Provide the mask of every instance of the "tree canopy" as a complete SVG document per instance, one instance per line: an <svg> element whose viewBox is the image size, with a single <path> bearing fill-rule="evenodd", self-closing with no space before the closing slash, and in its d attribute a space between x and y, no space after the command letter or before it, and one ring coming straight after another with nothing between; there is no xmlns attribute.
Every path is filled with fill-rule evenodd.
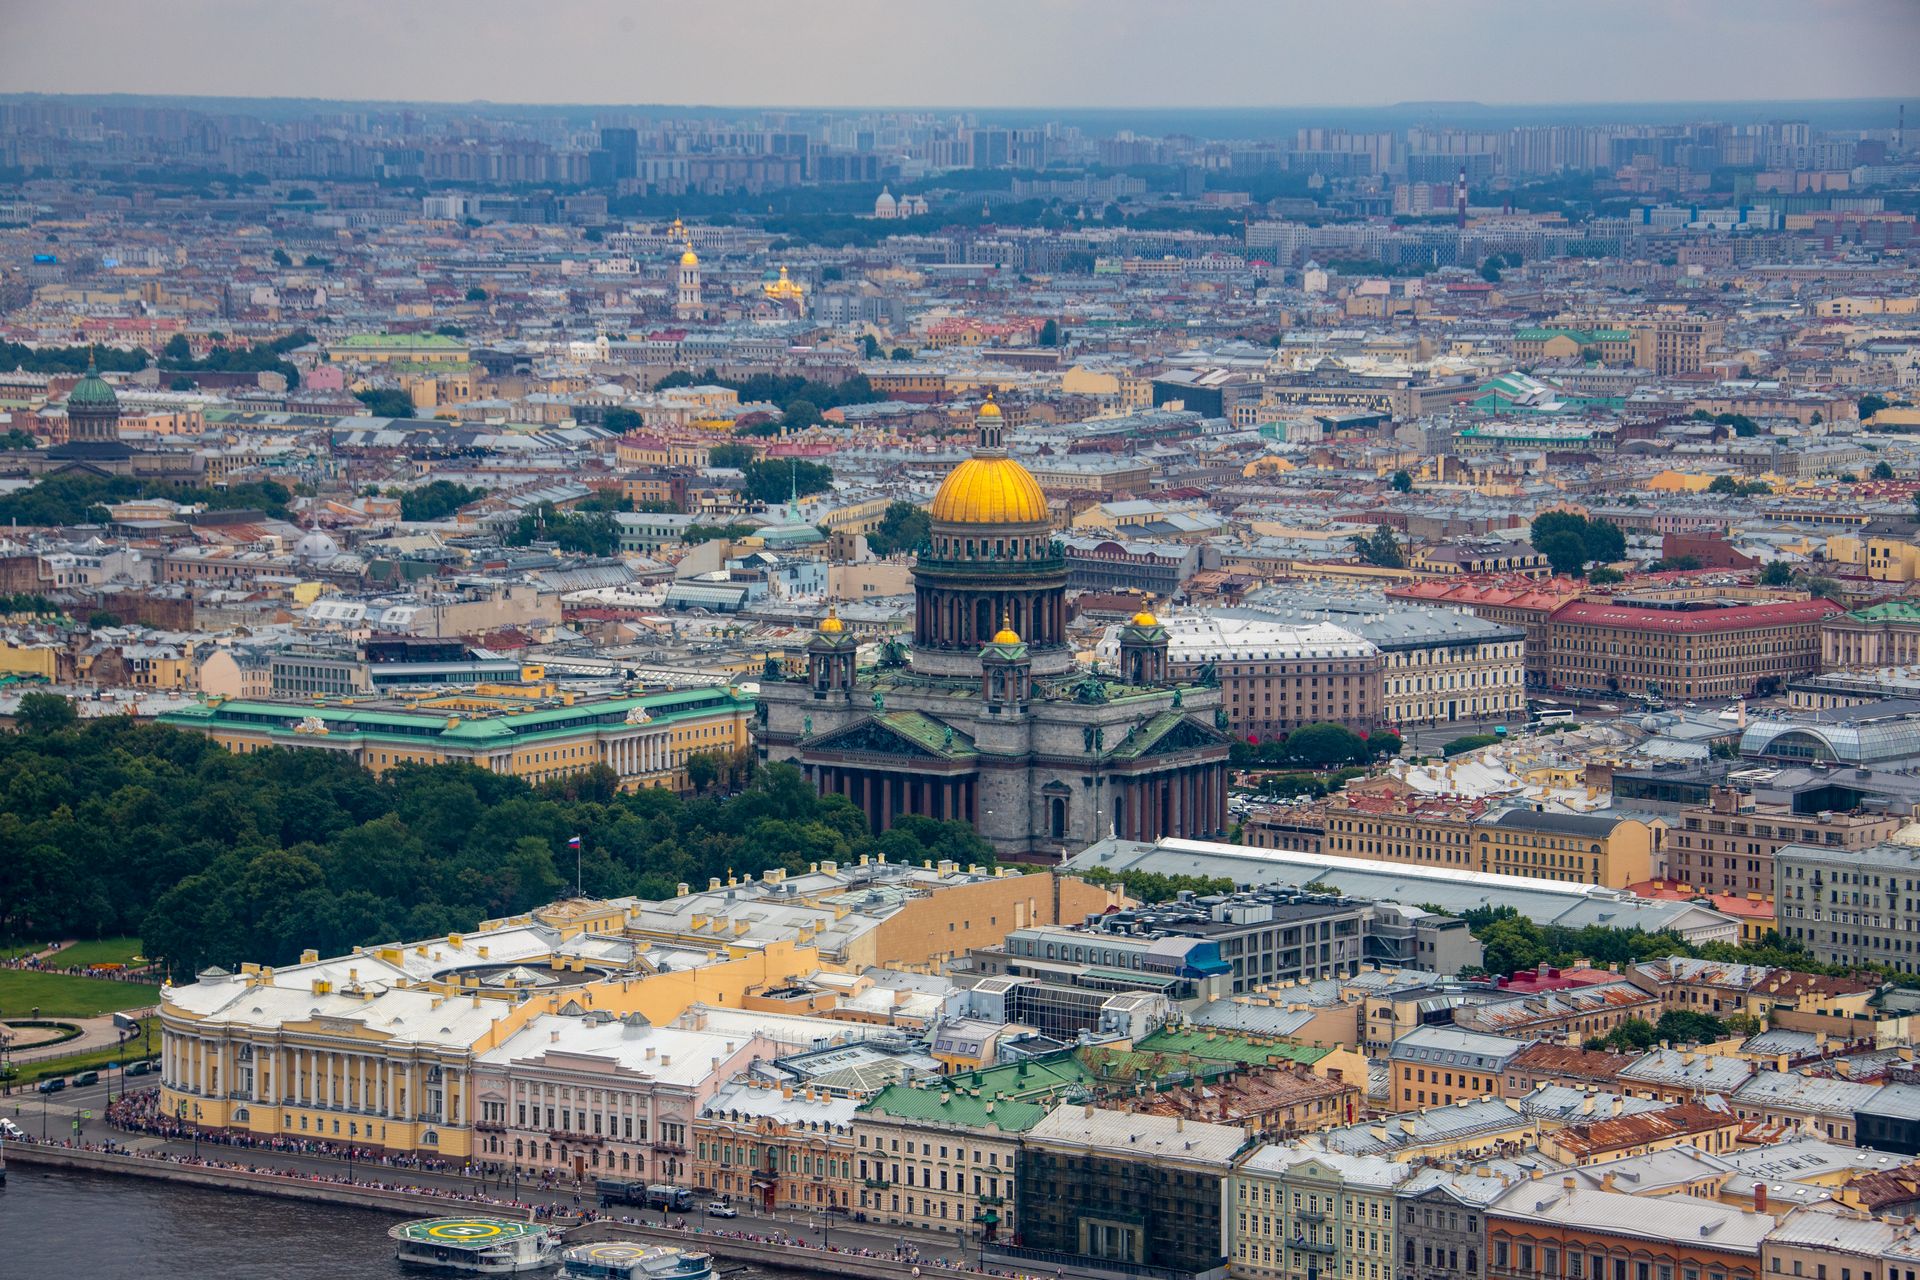
<svg viewBox="0 0 1920 1280"><path fill-rule="evenodd" d="M181 489L158 481L144 481L125 476L100 477L75 472L51 476L26 489L0 496L0 523L26 525L66 525L93 522L105 518L105 505L140 498L165 498L182 503L204 503L215 509L258 509L276 517L284 517L293 493L277 481L252 482L219 488L203 487Z"/></svg>
<svg viewBox="0 0 1920 1280"><path fill-rule="evenodd" d="M991 863L991 849L965 825L913 818L876 839L859 811L841 796L821 797L788 765L761 770L738 794L685 798L660 789L621 794L612 773L601 768L540 786L464 765L403 766L377 777L336 753L299 749L233 755L203 736L115 716L74 724L71 706L55 694L29 694L21 701L22 733L0 735L0 880L0 938L137 935L176 978L210 964L284 963L309 946L331 955L361 944L442 934L546 902L571 889L572 858L555 863L574 834L585 840L580 872L588 895L671 897L678 883L704 884L710 876L805 870L810 862L886 852L890 858Z"/></svg>
<svg viewBox="0 0 1920 1280"><path fill-rule="evenodd" d="M181 372L274 372L281 375L290 389L299 387L299 372L296 366L282 358L285 353L313 343L312 333L301 330L275 340L234 348L216 344L205 357L194 359L185 337L177 334L166 344L160 363L163 369Z"/></svg>
<svg viewBox="0 0 1920 1280"><path fill-rule="evenodd" d="M400 496L402 518L408 521L436 521L485 496L487 490L466 486L446 480L435 480L420 488L403 492Z"/></svg>
<svg viewBox="0 0 1920 1280"><path fill-rule="evenodd" d="M868 547L878 556L888 556L911 552L929 543L930 531L930 516L926 509L910 502L896 501L888 506L876 530L868 535Z"/></svg>
<svg viewBox="0 0 1920 1280"><path fill-rule="evenodd" d="M1530 527L1530 540L1535 549L1547 557L1555 573L1579 577L1590 562L1606 563L1623 559L1626 553L1625 536L1612 522L1561 511L1549 511L1536 516Z"/></svg>
<svg viewBox="0 0 1920 1280"><path fill-rule="evenodd" d="M18 343L0 341L0 370L51 374L84 372L91 358L101 372L139 372L149 365L148 353L140 348L127 349L103 346L33 347Z"/></svg>
<svg viewBox="0 0 1920 1280"><path fill-rule="evenodd" d="M1385 568L1404 568L1406 562L1397 537L1389 526L1381 524L1369 535L1355 535L1349 539L1355 555L1362 563Z"/></svg>
<svg viewBox="0 0 1920 1280"><path fill-rule="evenodd" d="M391 388L370 388L353 393L367 407L372 416L386 418L410 418L414 416L414 407L410 396L405 392Z"/></svg>
<svg viewBox="0 0 1920 1280"><path fill-rule="evenodd" d="M762 459L748 463L743 469L747 494L765 505L785 504L794 493L803 496L826 490L831 487L833 473L828 466L796 459Z"/></svg>
<svg viewBox="0 0 1920 1280"><path fill-rule="evenodd" d="M545 502L521 516L503 540L509 545L527 546L537 542L551 542L563 551L594 556L612 555L618 546L618 531L609 513L601 512L562 513L551 502Z"/></svg>

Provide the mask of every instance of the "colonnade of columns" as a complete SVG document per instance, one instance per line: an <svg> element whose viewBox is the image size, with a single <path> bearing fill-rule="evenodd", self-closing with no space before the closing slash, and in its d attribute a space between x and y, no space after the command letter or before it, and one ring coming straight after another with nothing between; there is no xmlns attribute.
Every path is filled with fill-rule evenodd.
<svg viewBox="0 0 1920 1280"><path fill-rule="evenodd" d="M821 793L843 795L866 814L875 833L889 829L897 817L916 815L937 819L970 822L976 821L977 781L973 776L948 776L893 772L822 764L808 767L814 784Z"/></svg>
<svg viewBox="0 0 1920 1280"><path fill-rule="evenodd" d="M674 766L669 736L665 731L650 734L610 739L605 742L606 764L621 777L645 776L668 771Z"/></svg>
<svg viewBox="0 0 1920 1280"><path fill-rule="evenodd" d="M292 1047L256 1050L250 1081L239 1068L245 1063L233 1063L221 1070L233 1051L199 1037L166 1034L162 1046L162 1082L175 1091L212 1098L228 1095L269 1106L293 1106L348 1110L406 1120L419 1117L433 1123L452 1124L461 1121L459 1070L445 1069L435 1098L421 1064L385 1062L371 1055Z"/></svg>
<svg viewBox="0 0 1920 1280"><path fill-rule="evenodd" d="M1114 830L1121 839L1148 841L1164 836L1184 838L1205 838L1226 830L1227 772L1216 766L1193 766L1153 773L1136 778L1110 776Z"/></svg>
<svg viewBox="0 0 1920 1280"><path fill-rule="evenodd" d="M920 647L970 650L985 646L1005 622L1032 647L1056 646L1065 643L1067 616L1064 592L1057 588L1011 592L948 591L923 585L916 590L915 644Z"/></svg>

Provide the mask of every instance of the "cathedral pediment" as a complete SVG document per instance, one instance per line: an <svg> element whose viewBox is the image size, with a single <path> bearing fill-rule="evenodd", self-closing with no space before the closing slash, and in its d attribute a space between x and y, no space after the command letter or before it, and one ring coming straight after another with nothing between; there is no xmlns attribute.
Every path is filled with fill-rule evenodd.
<svg viewBox="0 0 1920 1280"><path fill-rule="evenodd" d="M948 761L977 755L971 737L919 711L885 713L865 718L851 725L804 740L800 745L806 753L845 751L938 761Z"/></svg>
<svg viewBox="0 0 1920 1280"><path fill-rule="evenodd" d="M1167 756L1229 743L1227 735L1207 724L1177 711L1167 711L1155 716L1134 731L1112 754L1116 759L1137 759Z"/></svg>

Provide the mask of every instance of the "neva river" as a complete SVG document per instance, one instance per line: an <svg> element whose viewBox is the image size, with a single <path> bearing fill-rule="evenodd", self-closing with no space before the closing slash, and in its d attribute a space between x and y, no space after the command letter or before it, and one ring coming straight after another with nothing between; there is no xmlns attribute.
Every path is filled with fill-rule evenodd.
<svg viewBox="0 0 1920 1280"><path fill-rule="evenodd" d="M385 1231L405 1218L398 1214L223 1192L144 1179L33 1169L15 1163L0 1194L0 1277L9 1280L376 1280L427 1274L400 1267ZM796 1273L760 1271L716 1261L729 1280L804 1280Z"/></svg>
<svg viewBox="0 0 1920 1280"><path fill-rule="evenodd" d="M149 1180L32 1169L15 1163L0 1194L0 1275L12 1280L144 1280L203 1277L207 1280L382 1280L409 1274L396 1262L386 1229L404 1219L396 1214L222 1192Z"/></svg>

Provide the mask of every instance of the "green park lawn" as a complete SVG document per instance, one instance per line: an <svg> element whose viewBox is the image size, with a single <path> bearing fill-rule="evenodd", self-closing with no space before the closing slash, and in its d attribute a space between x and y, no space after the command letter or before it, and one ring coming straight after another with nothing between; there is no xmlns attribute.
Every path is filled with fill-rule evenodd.
<svg viewBox="0 0 1920 1280"><path fill-rule="evenodd" d="M31 1017L31 1009L37 1005L43 1018L98 1016L105 1013L153 1005L158 1000L158 986L114 981L26 970L0 969L0 1018Z"/></svg>
<svg viewBox="0 0 1920 1280"><path fill-rule="evenodd" d="M60 967L83 967L99 964L118 964L130 966L135 956L142 954L140 939L133 937L117 937L87 941L80 941L56 953L45 962Z"/></svg>

